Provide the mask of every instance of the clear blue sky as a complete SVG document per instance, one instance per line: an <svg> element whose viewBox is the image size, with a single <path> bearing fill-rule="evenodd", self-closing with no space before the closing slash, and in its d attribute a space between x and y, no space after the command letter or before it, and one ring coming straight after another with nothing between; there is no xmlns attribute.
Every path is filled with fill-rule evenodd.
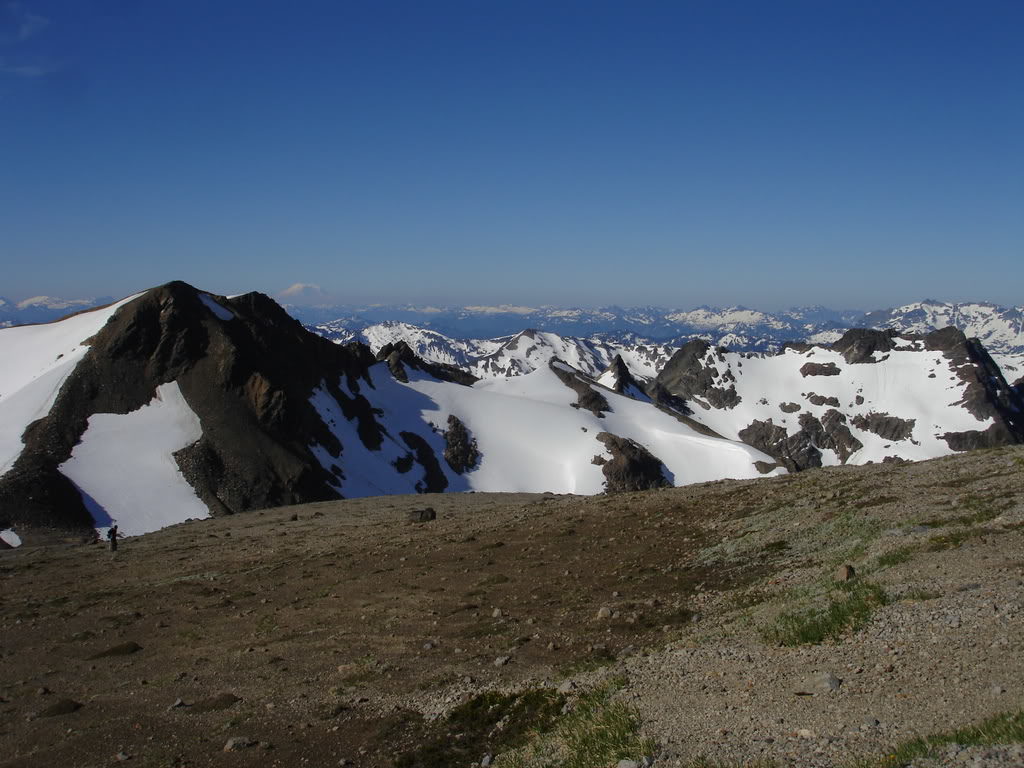
<svg viewBox="0 0 1024 768"><path fill-rule="evenodd" d="M317 283L340 301L661 305L742 304L768 309L815 302L838 307L881 307L926 297L1024 304L1024 1L793 0L706 1L386 0L0 0L0 296L121 294L177 278L217 292L278 291L295 282Z"/></svg>

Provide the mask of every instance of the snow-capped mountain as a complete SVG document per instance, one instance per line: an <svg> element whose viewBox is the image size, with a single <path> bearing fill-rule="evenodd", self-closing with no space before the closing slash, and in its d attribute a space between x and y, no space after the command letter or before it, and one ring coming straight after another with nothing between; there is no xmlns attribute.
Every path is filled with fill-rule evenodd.
<svg viewBox="0 0 1024 768"><path fill-rule="evenodd" d="M738 352L778 352L786 342L835 343L849 328L862 327L922 334L952 326L981 341L1000 366L1008 380L1024 384L1024 307L1007 308L985 303L956 304L924 301L893 309L869 312L837 311L818 306L796 308L773 314L741 307L725 308L702 307L686 311L649 308L561 309L507 308L417 309L410 307L360 309L342 318L309 326L325 337L343 341L359 339L374 346L403 339L425 357L461 366L480 376L511 375L534 369L546 349L554 356L567 345L574 349L586 371L594 375L609 364L615 354L621 354L636 375L654 376L673 351L691 339L700 338ZM547 339L536 345L531 362L510 358L481 368L476 361L517 337L524 327L538 329ZM514 331L491 338L474 337L472 331L480 328L482 317L488 326ZM369 318L393 314L404 319L374 322Z"/></svg>
<svg viewBox="0 0 1024 768"><path fill-rule="evenodd" d="M863 312L838 312L820 307L795 309L773 314L739 307L725 308L701 307L686 311L649 307L560 308L544 307L416 307L403 306L337 307L334 317L325 316L326 308L288 307L289 312L308 325L323 330L357 330L374 325L398 322L435 331L451 338L475 339L511 336L527 328L579 338L590 338L607 334L630 334L659 342L703 336L717 344L730 341L752 351L773 351L786 341L806 338L810 333L825 330L843 330L855 324Z"/></svg>
<svg viewBox="0 0 1024 768"><path fill-rule="evenodd" d="M983 345L952 327L922 335L853 329L832 345L794 344L776 355L731 352L694 339L679 350L654 381L658 388L686 401L692 418L725 438L741 440L774 456L778 462L793 471L817 466L931 458L957 451L1024 441L1024 400L1005 380Z"/></svg>
<svg viewBox="0 0 1024 768"><path fill-rule="evenodd" d="M115 523L127 534L142 533L189 518L349 496L446 491L543 491L585 493L676 485L728 477L747 478L829 464L921 458L1023 440L1021 397L1007 385L981 345L953 329L922 335L852 330L830 347L800 343L775 356L727 352L698 339L670 353L665 347L630 357L607 342L529 331L479 345L456 345L434 332L390 325L366 334L380 347L330 341L307 330L264 294L253 293L225 299L176 281L60 322L0 329L0 537L8 546L32 526L101 527ZM480 380L456 363L491 375ZM423 357L404 339L412 333Z"/></svg>
<svg viewBox="0 0 1024 768"><path fill-rule="evenodd" d="M554 333L525 330L509 336L490 339L454 339L432 330L398 322L378 323L358 330L334 323L311 326L311 330L340 344L358 341L368 345L374 353L389 343L406 342L418 357L433 362L457 366L479 378L507 377L526 374L546 365L553 359L561 359L591 377L599 376L618 356L623 358L633 375L645 380L653 378L673 354L678 345L657 343L628 334L582 338L563 336Z"/></svg>
<svg viewBox="0 0 1024 768"><path fill-rule="evenodd" d="M0 330L0 358L17 362L4 368L0 386L0 531L33 526L102 527L115 523L127 534L141 533L188 518L348 496L467 490L591 493L760 475L771 458L745 444L710 436L679 415L606 388L565 362L553 360L522 376L479 381L458 369L418 359L406 343L386 344L375 355L363 344L337 345L309 332L262 293L225 299L176 281L98 310L45 325Z"/></svg>
<svg viewBox="0 0 1024 768"><path fill-rule="evenodd" d="M107 297L84 299L66 299L47 296L36 296L16 302L0 297L0 328L27 324L51 322L76 312L110 303L114 299Z"/></svg>

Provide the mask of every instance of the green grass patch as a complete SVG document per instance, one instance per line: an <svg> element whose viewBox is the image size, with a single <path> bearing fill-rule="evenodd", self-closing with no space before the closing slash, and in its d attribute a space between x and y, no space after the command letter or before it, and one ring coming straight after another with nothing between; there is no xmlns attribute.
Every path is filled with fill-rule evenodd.
<svg viewBox="0 0 1024 768"><path fill-rule="evenodd" d="M904 765L918 758L936 757L942 747L953 744L957 744L965 747L1020 743L1024 742L1024 709L1016 712L999 714L976 725L957 730L919 738L901 744L884 757L864 759L853 763L851 768L888 768Z"/></svg>
<svg viewBox="0 0 1024 768"><path fill-rule="evenodd" d="M781 613L773 623L762 629L762 635L766 642L784 646L795 646L807 644L816 644L837 639L847 632L855 632L865 625L874 611L888 602L887 595L879 585L863 580L858 579L835 586L827 595L828 601L825 606Z"/></svg>
<svg viewBox="0 0 1024 768"><path fill-rule="evenodd" d="M500 756L496 763L499 768L590 768L612 765L623 759L638 760L655 752L655 743L640 736L640 721L636 710L622 702L611 699L614 693L622 684L621 680L611 682L580 696L571 712L561 718L554 729L548 735L536 734L528 746L515 752Z"/></svg>
<svg viewBox="0 0 1024 768"><path fill-rule="evenodd" d="M875 562L877 568L882 569L892 567L896 565L904 563L910 560L914 552L919 548L913 545L908 545L890 551L878 556Z"/></svg>
<svg viewBox="0 0 1024 768"><path fill-rule="evenodd" d="M436 733L422 742L418 747L399 756L395 761L396 768L445 768L449 766L466 765L479 760L482 755L500 753L520 746L530 737L550 731L565 704L565 697L549 689L531 689L519 693L505 694L492 691L477 696L456 708L440 723Z"/></svg>
<svg viewBox="0 0 1024 768"><path fill-rule="evenodd" d="M925 546L925 550L931 552L943 551L958 548L967 540L984 535L989 532L983 529L965 529L935 536L929 538Z"/></svg>

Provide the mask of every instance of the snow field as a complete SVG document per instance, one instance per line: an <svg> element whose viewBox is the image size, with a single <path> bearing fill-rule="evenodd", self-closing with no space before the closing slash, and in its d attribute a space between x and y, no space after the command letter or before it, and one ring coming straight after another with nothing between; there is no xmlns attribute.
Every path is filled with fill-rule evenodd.
<svg viewBox="0 0 1024 768"><path fill-rule="evenodd" d="M79 489L101 532L105 534L106 522L117 524L122 535L139 535L193 518L208 518L209 511L180 472L172 453L195 443L202 436L201 423L182 395L177 382L158 386L153 401L128 414L95 414L89 418L88 426L69 460L58 467Z"/></svg>
<svg viewBox="0 0 1024 768"><path fill-rule="evenodd" d="M63 383L89 349L85 342L97 333L120 308L143 294L137 294L104 308L82 313L54 323L13 327L0 330L0 360L4 361L0 369L0 476L9 470L23 449L22 434L28 425L48 413Z"/></svg>

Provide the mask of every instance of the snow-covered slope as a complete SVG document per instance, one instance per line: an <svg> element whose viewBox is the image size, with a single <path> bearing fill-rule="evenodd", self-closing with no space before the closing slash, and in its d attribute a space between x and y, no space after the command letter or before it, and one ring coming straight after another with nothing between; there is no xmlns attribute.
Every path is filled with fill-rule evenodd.
<svg viewBox="0 0 1024 768"><path fill-rule="evenodd" d="M40 325L21 326L0 330L0 476L10 469L23 447L21 436L29 424L47 414L62 384L88 350L87 341L98 332L119 309L137 297L133 296L104 308L82 313L58 322Z"/></svg>
<svg viewBox="0 0 1024 768"><path fill-rule="evenodd" d="M519 377L481 380L469 388L411 370L406 383L396 380L382 363L367 372L371 391L364 387L359 390L381 413L379 419L389 436L377 450L371 450L356 439L355 427L342 416L342 408L321 388L312 395L317 409L344 447L340 462L323 451L316 451L328 470L338 465L337 490L346 497L415 492L422 479L416 474L395 472L393 466L409 454L409 447L397 436L414 431L424 437L438 457L443 454L450 416L459 419L475 442L480 457L477 465L460 476L445 461L440 463L450 490L559 492L592 494L604 491L606 479L594 456L612 457L597 437L604 431L637 442L665 464L668 482L677 485L727 477L744 478L760 476L754 463L771 459L745 444L703 436L668 413L650 405L597 387L587 377L579 376L583 385L601 390L610 408L601 415L572 406L578 396L546 366Z"/></svg>
<svg viewBox="0 0 1024 768"><path fill-rule="evenodd" d="M95 413L70 458L60 466L60 471L79 488L101 532L107 527L103 523L116 522L122 535L139 535L189 519L207 517L210 513L183 476L174 458L175 453L196 443L202 436L200 421L185 400L176 381L158 387L151 403L127 414Z"/></svg>

